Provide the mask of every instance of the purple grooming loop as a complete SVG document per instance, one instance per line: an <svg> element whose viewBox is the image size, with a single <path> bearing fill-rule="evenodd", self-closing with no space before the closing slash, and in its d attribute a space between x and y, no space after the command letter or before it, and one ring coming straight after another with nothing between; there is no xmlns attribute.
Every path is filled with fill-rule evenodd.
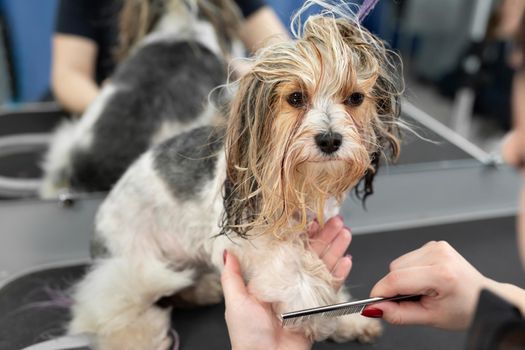
<svg viewBox="0 0 525 350"><path fill-rule="evenodd" d="M377 4L380 0L364 0L358 12L357 16L360 23L365 19Z"/></svg>

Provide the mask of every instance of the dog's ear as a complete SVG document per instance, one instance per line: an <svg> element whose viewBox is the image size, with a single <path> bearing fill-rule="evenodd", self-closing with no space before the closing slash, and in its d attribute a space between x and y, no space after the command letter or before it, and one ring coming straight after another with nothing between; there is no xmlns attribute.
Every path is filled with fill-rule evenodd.
<svg viewBox="0 0 525 350"><path fill-rule="evenodd" d="M376 101L377 118L373 127L378 147L372 154L370 168L355 188L356 195L365 203L367 197L373 193L373 181L381 163L382 158L394 162L398 159L400 152L400 140L399 119L401 111L400 102L401 91L390 81L391 77L388 79L380 75L377 80L374 90Z"/></svg>
<svg viewBox="0 0 525 350"><path fill-rule="evenodd" d="M355 189L356 195L364 201L373 193L373 181L381 162L382 158L391 161L397 160L400 152L400 140L399 119L401 111L400 100L403 90L403 82L401 65L398 55L386 48L383 42L365 29L361 28L357 25L348 21L339 21L338 26L341 36L353 49L359 52L359 63L375 68L377 77L372 90L377 116L372 121L376 148L371 151L371 160L370 168Z"/></svg>
<svg viewBox="0 0 525 350"><path fill-rule="evenodd" d="M271 145L272 135L272 127L275 109L278 97L276 93L276 82L267 82L253 72L248 72L240 81L234 98L231 104L228 118L227 159L227 175L232 178L240 172L236 169L253 169L257 178L257 170L262 162L261 155L266 154Z"/></svg>
<svg viewBox="0 0 525 350"><path fill-rule="evenodd" d="M271 133L277 96L275 91L276 83L267 82L251 70L240 81L229 111L226 144L226 170L227 175L224 200L226 215L223 224L223 230L228 229L244 237L259 217L261 192L260 185L263 175L263 163L270 152L272 137Z"/></svg>
<svg viewBox="0 0 525 350"><path fill-rule="evenodd" d="M402 77L401 72L389 72L378 77L374 91L376 98L377 124L376 132L382 153L387 156L389 160L396 161L400 153L400 131L399 127L400 123L402 86ZM390 62L382 62L383 67L387 66Z"/></svg>

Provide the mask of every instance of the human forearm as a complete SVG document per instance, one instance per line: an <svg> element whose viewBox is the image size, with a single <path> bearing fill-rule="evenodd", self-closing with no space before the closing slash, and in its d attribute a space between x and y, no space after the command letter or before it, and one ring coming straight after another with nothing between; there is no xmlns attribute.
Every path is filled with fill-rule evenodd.
<svg viewBox="0 0 525 350"><path fill-rule="evenodd" d="M83 113L85 110L98 94L99 89L95 81L95 63L98 50L98 46L93 40L83 37L73 35L59 34L55 34L53 38L52 82L53 92L60 103L67 109L74 113Z"/></svg>
<svg viewBox="0 0 525 350"><path fill-rule="evenodd" d="M289 35L286 29L271 7L265 6L247 18L244 22L240 31L241 39L248 49L253 52L260 48L275 42L289 40Z"/></svg>
<svg viewBox="0 0 525 350"><path fill-rule="evenodd" d="M445 329L464 330L469 326L475 311L479 292L484 288L488 287L488 280L446 242L430 242L418 249L408 253L393 261L390 265L390 272L372 288L371 296L382 296L387 297L402 294L418 294L422 295L420 302L388 302L377 304L372 308L378 309L374 314L380 313L387 322L400 325L413 324L428 325Z"/></svg>
<svg viewBox="0 0 525 350"><path fill-rule="evenodd" d="M84 76L73 71L62 70L64 71L54 73L53 79L53 91L58 101L68 110L73 113L82 114L99 93L99 88L95 83Z"/></svg>
<svg viewBox="0 0 525 350"><path fill-rule="evenodd" d="M520 310L523 315L525 315L525 290L521 288L511 284L507 283L503 283L491 280L489 280L487 287L489 290L516 306Z"/></svg>

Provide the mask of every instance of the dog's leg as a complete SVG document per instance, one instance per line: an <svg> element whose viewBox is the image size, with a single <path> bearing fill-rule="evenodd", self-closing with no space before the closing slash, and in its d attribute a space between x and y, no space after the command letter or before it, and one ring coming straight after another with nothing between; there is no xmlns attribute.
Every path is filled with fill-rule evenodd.
<svg viewBox="0 0 525 350"><path fill-rule="evenodd" d="M297 244L281 244L276 246L272 245L263 249L260 245L254 244L254 249L247 246L238 252L244 272L246 269L250 289L259 299L271 303L276 314L313 307L341 302L349 300L349 295L344 291L337 293L333 286L334 281L330 272L321 260L316 255ZM338 318L313 317L296 325L297 329L303 331L309 338L318 341L331 337L338 342L347 341L356 339L363 342L369 342L381 333L381 327L377 320L371 320L357 315Z"/></svg>
<svg viewBox="0 0 525 350"><path fill-rule="evenodd" d="M261 245L254 243L252 248L248 245L238 252L243 269L249 281L249 290L260 300L272 303L272 307L276 314L333 303L337 302L337 295L332 285L333 281L331 274L321 260L311 252L297 245L289 244L274 245L263 249ZM336 332L337 322L334 318L312 318L301 323L298 327L308 337L317 341L324 340Z"/></svg>
<svg viewBox="0 0 525 350"><path fill-rule="evenodd" d="M63 122L54 134L48 150L47 151L42 166L44 174L39 191L40 197L46 199L57 198L61 189L69 188L69 180L71 169L71 159L75 143L74 134L78 124L73 122Z"/></svg>
<svg viewBox="0 0 525 350"><path fill-rule="evenodd" d="M169 309L162 309L154 305L157 300L163 296L170 295L187 287L193 283L193 271L187 271L178 272L171 270L162 262L154 258L141 256L140 261L121 257L105 259L98 262L77 287L74 297L73 319L69 327L69 333L96 333L96 349L107 350L119 349L134 350L166 350L171 342L168 333L170 326Z"/></svg>
<svg viewBox="0 0 525 350"><path fill-rule="evenodd" d="M359 342L366 343L372 342L382 334L382 327L380 321L376 319L372 319L356 314L348 315L337 318L337 328L334 334L329 337L337 342L344 342L357 339ZM347 302L350 298L349 293L347 292L345 287L343 287L338 294L338 302Z"/></svg>
<svg viewBox="0 0 525 350"><path fill-rule="evenodd" d="M223 296L222 289L220 282L220 275L216 272L208 272L199 277L195 283L195 285L184 290L179 294L182 300L194 305L212 305L217 304L222 301Z"/></svg>
<svg viewBox="0 0 525 350"><path fill-rule="evenodd" d="M41 198L57 198L60 190L67 189L71 186L70 180L72 169L72 157L74 157L75 150L80 149L89 153L91 144L93 137L93 127L103 112L106 106L114 95L117 90L115 84L108 83L102 89L100 93L78 122L64 122L59 126L54 134L48 150L46 153L42 167L44 172L43 180L39 190Z"/></svg>

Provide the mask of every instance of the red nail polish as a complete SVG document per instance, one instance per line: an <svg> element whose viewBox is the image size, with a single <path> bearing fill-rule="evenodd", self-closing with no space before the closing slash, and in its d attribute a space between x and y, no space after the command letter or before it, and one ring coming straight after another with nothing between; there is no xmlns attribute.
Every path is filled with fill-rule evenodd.
<svg viewBox="0 0 525 350"><path fill-rule="evenodd" d="M373 318L382 318L383 314L383 311L379 309L371 307L366 307L361 313L361 315L366 317Z"/></svg>
<svg viewBox="0 0 525 350"><path fill-rule="evenodd" d="M228 252L227 250L224 250L223 255L223 260L224 264L226 264Z"/></svg>

